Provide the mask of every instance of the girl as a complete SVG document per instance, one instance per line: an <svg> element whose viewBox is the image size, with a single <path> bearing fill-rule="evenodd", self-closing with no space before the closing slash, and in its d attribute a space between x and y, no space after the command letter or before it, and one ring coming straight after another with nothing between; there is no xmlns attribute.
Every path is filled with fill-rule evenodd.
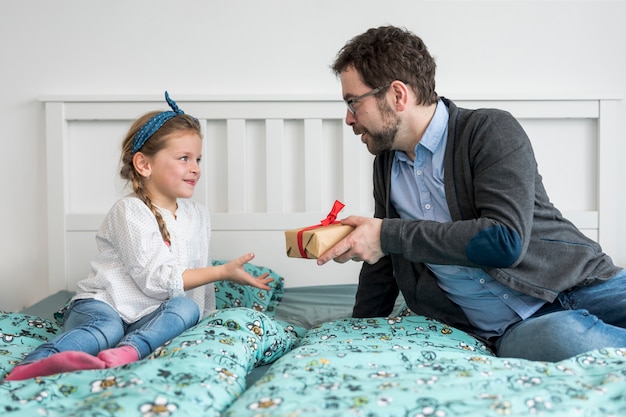
<svg viewBox="0 0 626 417"><path fill-rule="evenodd" d="M254 254L247 254L226 264L212 267L209 254L210 222L208 209L190 199L200 176L201 132L198 120L183 113L165 91L165 97L172 110L163 112L151 112L137 119L131 127L122 145L121 176L133 185L133 192L117 202L108 213L96 237L99 254L92 263L92 273L77 284L77 292L64 317L63 332L53 340L40 346L11 371L6 380L19 380L69 371L115 367L144 358L164 343L197 323L200 318L215 309L214 281L226 280L267 290L273 279L265 274L256 279L245 271L244 264L253 259Z"/></svg>

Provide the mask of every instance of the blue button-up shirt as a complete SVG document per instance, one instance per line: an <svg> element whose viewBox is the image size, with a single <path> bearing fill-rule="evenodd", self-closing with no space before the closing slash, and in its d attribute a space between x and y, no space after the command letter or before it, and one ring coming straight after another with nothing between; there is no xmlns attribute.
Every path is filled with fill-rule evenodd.
<svg viewBox="0 0 626 417"><path fill-rule="evenodd" d="M402 151L396 151L392 167L391 188L391 202L401 218L442 222L450 222L451 218L445 195L444 182L444 159L447 140L449 113L443 102L439 101L434 115L426 131L415 149L415 160L413 161ZM438 284L451 300L462 308L470 322L477 328L477 332L485 337L500 336L512 324L533 314L543 305L544 301L513 290L497 282L481 269L462 266L427 264L428 268L436 275Z"/></svg>

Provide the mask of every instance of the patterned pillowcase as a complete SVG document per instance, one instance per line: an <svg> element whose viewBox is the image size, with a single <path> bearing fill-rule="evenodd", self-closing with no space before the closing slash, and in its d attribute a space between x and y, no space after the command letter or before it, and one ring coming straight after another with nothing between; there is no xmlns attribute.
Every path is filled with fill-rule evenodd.
<svg viewBox="0 0 626 417"><path fill-rule="evenodd" d="M216 305L217 309L222 309L242 307L247 307L264 313L270 316L274 316L276 307L282 300L284 289L284 279L269 268L248 263L244 265L245 270L253 276L258 277L265 273L269 273L275 280L269 284L271 289L267 291L248 286L243 286L227 281L219 281L214 284L216 293ZM219 260L213 260L213 266L224 264L229 261Z"/></svg>

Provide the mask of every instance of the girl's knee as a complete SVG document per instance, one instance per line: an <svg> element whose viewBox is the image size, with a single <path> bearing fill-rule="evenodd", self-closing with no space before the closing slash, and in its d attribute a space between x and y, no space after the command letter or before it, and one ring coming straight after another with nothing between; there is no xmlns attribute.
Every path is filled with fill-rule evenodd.
<svg viewBox="0 0 626 417"><path fill-rule="evenodd" d="M170 309L178 315L184 323L187 328L192 326L198 323L200 312L199 308L196 303L192 300L186 297L177 297L168 301L166 309Z"/></svg>

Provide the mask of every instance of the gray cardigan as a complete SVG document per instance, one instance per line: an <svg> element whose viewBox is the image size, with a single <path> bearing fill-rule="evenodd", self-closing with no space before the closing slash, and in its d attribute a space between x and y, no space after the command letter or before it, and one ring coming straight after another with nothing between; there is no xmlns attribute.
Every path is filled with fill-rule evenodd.
<svg viewBox="0 0 626 417"><path fill-rule="evenodd" d="M471 329L461 309L450 301L439 288L433 275L423 263L448 264L482 268L497 281L515 290L552 302L560 292L578 286L610 279L620 270L601 249L600 245L585 236L554 207L545 191L529 139L517 121L507 112L494 109L471 110L459 108L449 100L442 98L449 111L448 137L444 163L446 198L453 222L444 223L400 219L389 201L391 169L394 151L378 154L374 162L374 179L375 217L382 218L381 245L386 256L374 265L364 264L361 270L353 317L383 316L390 313L399 290L413 311L461 328Z"/></svg>

